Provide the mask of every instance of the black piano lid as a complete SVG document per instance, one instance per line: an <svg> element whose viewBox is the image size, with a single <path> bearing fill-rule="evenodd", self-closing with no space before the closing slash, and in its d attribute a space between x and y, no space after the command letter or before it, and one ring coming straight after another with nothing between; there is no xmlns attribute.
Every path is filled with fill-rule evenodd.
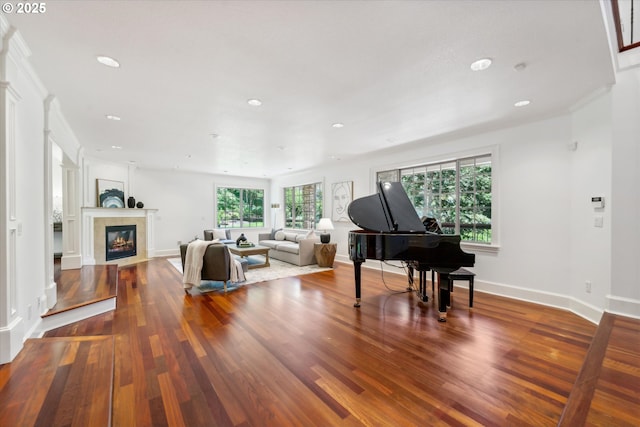
<svg viewBox="0 0 640 427"><path fill-rule="evenodd" d="M378 182L379 192L375 194L354 200L348 207L348 213L351 220L358 226L366 230L377 232L404 233L425 233L426 229L418 215L401 183L397 182Z"/></svg>

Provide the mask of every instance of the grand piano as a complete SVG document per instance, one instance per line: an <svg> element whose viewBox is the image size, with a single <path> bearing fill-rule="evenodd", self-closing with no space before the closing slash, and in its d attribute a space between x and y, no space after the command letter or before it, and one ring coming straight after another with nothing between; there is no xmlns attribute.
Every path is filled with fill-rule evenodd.
<svg viewBox="0 0 640 427"><path fill-rule="evenodd" d="M450 303L451 282L447 274L460 268L473 266L475 262L475 255L464 252L460 247L461 236L441 234L427 230L427 226L432 230L433 222L426 224L419 218L400 182L379 182L378 193L353 200L348 207L348 214L353 223L363 229L349 231L349 255L354 264L356 307L360 307L361 295L361 266L366 259L385 260L398 260L405 261L409 268L409 277L411 282L413 275L413 269L419 271L419 297L424 301L428 300L426 292L426 271L436 271L438 278L438 299L439 321L446 322L446 310Z"/></svg>

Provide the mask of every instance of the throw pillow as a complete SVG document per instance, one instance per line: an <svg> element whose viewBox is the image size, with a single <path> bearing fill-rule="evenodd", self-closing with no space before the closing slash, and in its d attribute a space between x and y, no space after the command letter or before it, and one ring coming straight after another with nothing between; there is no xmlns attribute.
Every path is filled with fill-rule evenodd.
<svg viewBox="0 0 640 427"><path fill-rule="evenodd" d="M293 242L296 242L296 238L298 233L292 232L285 232L285 240Z"/></svg>
<svg viewBox="0 0 640 427"><path fill-rule="evenodd" d="M285 232L281 230L277 230L279 231L276 231L274 236L275 240L277 240L281 241L285 240Z"/></svg>
<svg viewBox="0 0 640 427"><path fill-rule="evenodd" d="M220 239L225 240L226 238L226 230L224 229L214 229L213 232L213 238L216 239Z"/></svg>
<svg viewBox="0 0 640 427"><path fill-rule="evenodd" d="M276 232L281 231L282 231L282 227L281 229L272 229L271 232L270 236L270 240L276 240L275 236Z"/></svg>

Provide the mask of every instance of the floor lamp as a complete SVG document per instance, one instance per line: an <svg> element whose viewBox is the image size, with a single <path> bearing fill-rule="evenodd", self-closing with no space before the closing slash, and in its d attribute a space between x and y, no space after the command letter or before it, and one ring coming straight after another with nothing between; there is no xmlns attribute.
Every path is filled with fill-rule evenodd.
<svg viewBox="0 0 640 427"><path fill-rule="evenodd" d="M277 227L277 214L279 207L280 209L280 204L278 203L273 203L272 202L271 207L274 211L273 220L273 227L271 227L275 230Z"/></svg>

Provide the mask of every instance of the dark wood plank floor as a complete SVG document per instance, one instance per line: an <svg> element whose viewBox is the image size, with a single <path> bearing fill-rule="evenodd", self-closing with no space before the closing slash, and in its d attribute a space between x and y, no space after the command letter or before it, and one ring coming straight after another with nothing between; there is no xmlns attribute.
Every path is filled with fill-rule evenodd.
<svg viewBox="0 0 640 427"><path fill-rule="evenodd" d="M594 337L596 326L569 312L476 292L473 311L468 309L467 290L457 286L446 323L438 323L436 302L421 303L414 294L402 292L407 284L403 277L363 269L363 298L360 310L353 307L353 268L340 263L331 271L249 285L232 292L184 295L177 271L164 259L156 259L119 270L117 310L48 332L47 337L113 336L115 349L113 425L230 426L423 426L430 425L555 426L559 421ZM640 425L638 373L637 326L623 319L610 335L601 375L591 405L577 415L588 418L588 425ZM606 403L617 399L626 405L623 413Z"/></svg>
<svg viewBox="0 0 640 427"><path fill-rule="evenodd" d="M109 426L112 412L112 396L114 357L114 341L112 336L31 339L26 341L23 349L12 363L0 365L0 425L5 426Z"/></svg>
<svg viewBox="0 0 640 427"><path fill-rule="evenodd" d="M57 300L55 306L48 311L43 317L50 316L82 306L116 297L117 291L118 265L106 265L84 266L78 269L65 270L63 273L60 268L60 259L54 260L54 279L58 285L57 288ZM64 274L62 281L61 274Z"/></svg>

